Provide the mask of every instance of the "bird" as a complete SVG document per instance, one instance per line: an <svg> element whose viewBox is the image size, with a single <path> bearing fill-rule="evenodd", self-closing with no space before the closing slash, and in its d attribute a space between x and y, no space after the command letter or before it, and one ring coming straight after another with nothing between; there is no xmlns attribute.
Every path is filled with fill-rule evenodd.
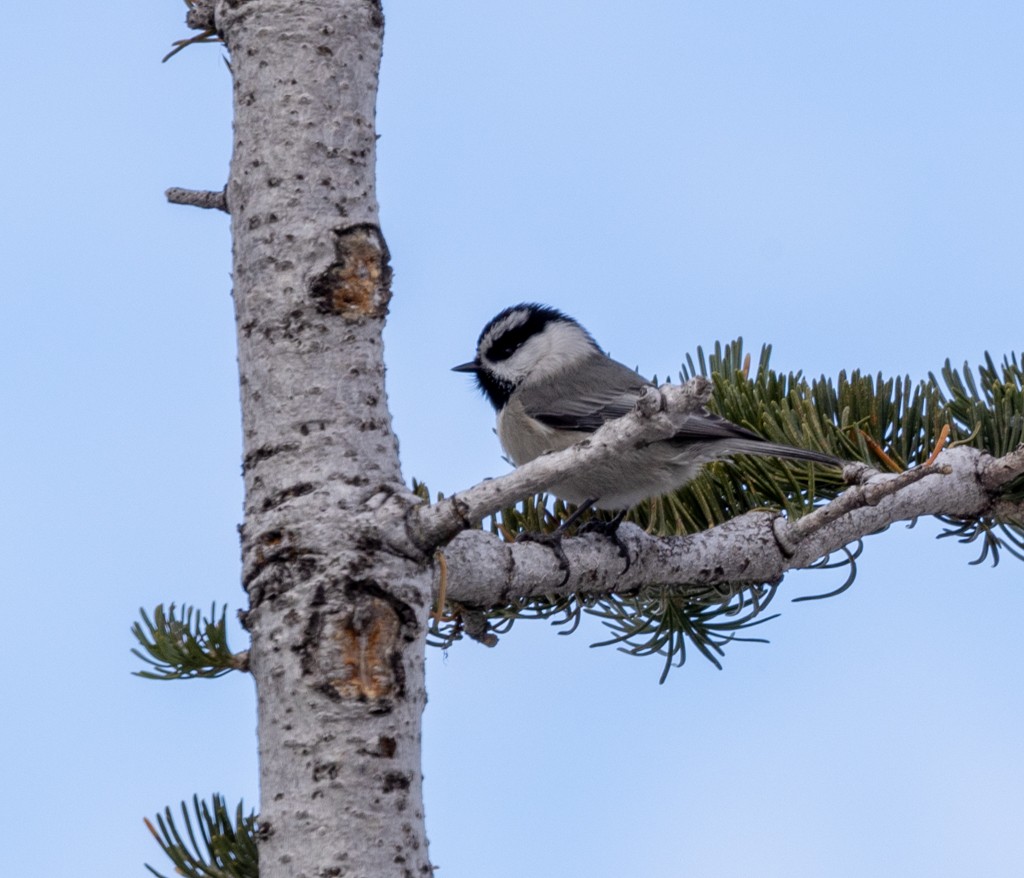
<svg viewBox="0 0 1024 878"><path fill-rule="evenodd" d="M655 385L636 371L609 357L580 323L556 308L536 303L523 303L503 309L485 325L479 337L474 360L453 367L453 371L473 374L478 387L496 410L498 439L511 462L519 467L543 454L565 449L588 437L606 423L632 411L642 393ZM607 463L567 473L550 484L550 493L581 510L592 507L623 512L646 499L674 492L696 477L705 463L737 454L761 455L841 467L844 463L831 455L767 441L757 434L703 408L685 417L676 433L668 438L625 450Z"/></svg>

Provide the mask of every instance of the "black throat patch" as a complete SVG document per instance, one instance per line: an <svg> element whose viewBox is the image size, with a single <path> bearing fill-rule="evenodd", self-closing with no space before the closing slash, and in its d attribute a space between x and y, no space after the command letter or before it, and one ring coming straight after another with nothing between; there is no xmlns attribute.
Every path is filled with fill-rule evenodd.
<svg viewBox="0 0 1024 878"><path fill-rule="evenodd" d="M513 382L501 380L492 374L481 370L476 373L476 380L479 387L496 411L500 411L507 403L516 386Z"/></svg>

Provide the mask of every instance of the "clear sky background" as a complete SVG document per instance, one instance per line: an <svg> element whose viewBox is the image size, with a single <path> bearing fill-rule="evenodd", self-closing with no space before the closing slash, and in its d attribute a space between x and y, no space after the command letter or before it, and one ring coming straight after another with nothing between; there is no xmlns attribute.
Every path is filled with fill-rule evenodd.
<svg viewBox="0 0 1024 878"><path fill-rule="evenodd" d="M477 2L390 0L380 98L379 197L396 275L387 336L388 388L406 474L447 493L503 471L490 408L450 366L469 358L481 326L504 305L538 299L574 314L614 356L651 374L674 375L687 351L742 336L751 350L772 342L776 367L832 376L852 368L911 375L1024 348L1024 5L1011 2ZM131 622L158 602L241 605L236 527L241 515L240 445L227 217L164 203L164 187L221 188L230 151L230 86L220 47L193 47L161 66L171 41L187 34L177 0L90 5L59 0L11 22L0 64L4 111L0 310L2 633L0 640L0 871L9 875L142 876L145 860L169 872L141 819L196 792L257 802L252 682L241 674L213 682L155 683L133 678ZM856 586L836 600L791 606L787 598L837 587L841 573L787 576L766 644L733 645L720 672L696 657L659 687L660 662L587 647L604 633L596 622L565 638L543 623L520 623L492 651L470 642L430 653L424 738L428 832L442 878L547 876L1015 876L1021 874L1024 785L1021 562L969 567L977 548L937 539L933 521L868 540Z"/></svg>

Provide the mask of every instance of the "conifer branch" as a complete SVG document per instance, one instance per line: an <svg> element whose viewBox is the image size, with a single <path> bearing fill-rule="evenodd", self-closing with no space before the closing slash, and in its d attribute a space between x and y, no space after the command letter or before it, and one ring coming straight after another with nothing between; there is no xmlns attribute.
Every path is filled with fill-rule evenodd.
<svg viewBox="0 0 1024 878"><path fill-rule="evenodd" d="M171 604L166 612L161 604L156 607L152 619L140 608L142 622L136 622L132 627L132 631L145 653L133 648L132 653L153 667L152 671L135 671L135 675L151 679L169 680L199 677L210 678L221 676L231 670L248 670L248 653L233 653L228 646L226 628L226 604L217 619L215 604L211 608L211 615L206 619L192 607L184 605L176 615L175 605Z"/></svg>
<svg viewBox="0 0 1024 878"><path fill-rule="evenodd" d="M165 808L164 813L156 816L157 828L146 818L144 822L164 852L174 865L176 874L190 878L258 878L258 851L256 843L256 815L252 812L245 814L243 803L238 803L233 820L228 811L223 796L213 793L210 805L193 795L194 822L185 802L181 803L184 838L176 824L170 807ZM158 878L167 878L147 863L146 868Z"/></svg>

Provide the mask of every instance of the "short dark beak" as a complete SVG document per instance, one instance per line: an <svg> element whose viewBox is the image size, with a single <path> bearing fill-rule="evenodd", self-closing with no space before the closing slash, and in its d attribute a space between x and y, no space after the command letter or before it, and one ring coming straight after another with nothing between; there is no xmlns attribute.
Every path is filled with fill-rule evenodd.
<svg viewBox="0 0 1024 878"><path fill-rule="evenodd" d="M466 373L475 373L479 371L479 365L475 360L452 367L452 371Z"/></svg>

